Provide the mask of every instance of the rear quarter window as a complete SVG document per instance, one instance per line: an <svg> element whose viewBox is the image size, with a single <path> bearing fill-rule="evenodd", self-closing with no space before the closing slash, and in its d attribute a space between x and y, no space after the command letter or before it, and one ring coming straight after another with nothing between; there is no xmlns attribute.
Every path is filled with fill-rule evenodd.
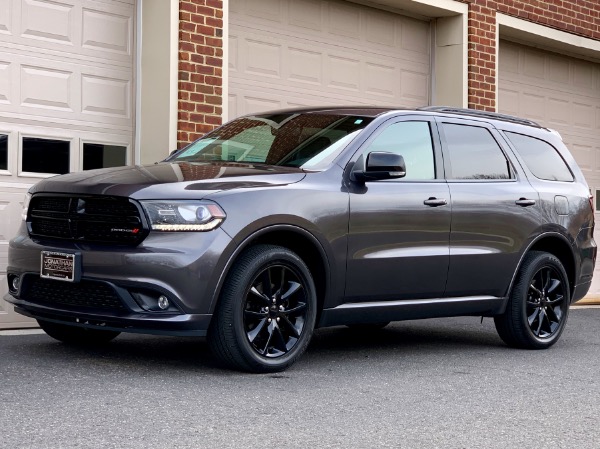
<svg viewBox="0 0 600 449"><path fill-rule="evenodd" d="M556 149L548 143L542 140L532 137L516 133L505 131L505 134L516 149L533 175L540 179L552 181L572 182L574 178L566 163Z"/></svg>

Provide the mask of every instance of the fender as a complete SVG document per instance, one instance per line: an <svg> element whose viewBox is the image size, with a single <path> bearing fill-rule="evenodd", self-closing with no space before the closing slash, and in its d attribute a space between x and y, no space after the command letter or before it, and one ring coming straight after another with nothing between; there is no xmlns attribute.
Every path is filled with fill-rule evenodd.
<svg viewBox="0 0 600 449"><path fill-rule="evenodd" d="M277 224L268 226L260 229L245 237L229 257L220 275L210 303L210 312L213 313L216 307L220 292L227 276L233 264L241 252L254 240L262 235L273 231L277 231L281 230L294 232L301 234L309 239L314 243L325 263L325 267L326 273L325 278L326 284L325 286L326 298L330 290L331 280L331 273L329 259L326 252L321 243L312 233L305 229L294 225L284 224Z"/></svg>
<svg viewBox="0 0 600 449"><path fill-rule="evenodd" d="M550 231L552 232L544 232L531 241L527 246L521 255L519 262L513 275L505 296L506 298L505 304L501 313L503 313L509 298L517 275L519 271L525 256L535 244L540 240L546 237L557 237L561 239L571 248L571 252L574 260L576 261L577 259L572 249L572 243L562 234L558 232ZM574 278L573 283L573 288L576 281Z"/></svg>

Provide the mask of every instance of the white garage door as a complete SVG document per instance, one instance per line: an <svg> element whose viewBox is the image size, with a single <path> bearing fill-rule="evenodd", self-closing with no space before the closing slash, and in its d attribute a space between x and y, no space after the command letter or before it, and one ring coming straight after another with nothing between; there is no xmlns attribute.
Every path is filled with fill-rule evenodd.
<svg viewBox="0 0 600 449"><path fill-rule="evenodd" d="M134 121L134 89L135 9L134 0L0 0L0 298L6 293L7 244L20 222L21 201L27 188L49 174L130 163L132 156ZM24 326L31 322L14 313L9 305L0 299L0 328Z"/></svg>
<svg viewBox="0 0 600 449"><path fill-rule="evenodd" d="M229 119L248 113L287 107L322 105L388 105L414 107L430 104L430 23L349 2L320 0L231 0L229 63Z"/></svg>
<svg viewBox="0 0 600 449"><path fill-rule="evenodd" d="M600 64L560 55L509 42L501 41L499 60L499 111L532 119L543 125L557 130L576 159L593 191L600 190ZM600 295L600 267L598 267L590 293ZM600 233L596 232L595 240L599 243Z"/></svg>

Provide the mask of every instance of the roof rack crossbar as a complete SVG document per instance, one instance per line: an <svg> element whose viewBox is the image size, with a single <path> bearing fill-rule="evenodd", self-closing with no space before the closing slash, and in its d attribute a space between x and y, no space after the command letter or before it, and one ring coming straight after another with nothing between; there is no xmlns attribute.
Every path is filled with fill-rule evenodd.
<svg viewBox="0 0 600 449"><path fill-rule="evenodd" d="M441 112L467 115L477 117L483 117L505 121L541 128L542 126L531 120L521 118L510 115L472 109L441 106L426 106L418 109L422 111Z"/></svg>

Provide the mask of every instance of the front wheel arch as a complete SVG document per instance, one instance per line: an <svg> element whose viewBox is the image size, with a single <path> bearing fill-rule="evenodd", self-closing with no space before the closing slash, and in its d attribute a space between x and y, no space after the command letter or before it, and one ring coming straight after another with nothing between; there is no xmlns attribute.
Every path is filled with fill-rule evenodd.
<svg viewBox="0 0 600 449"><path fill-rule="evenodd" d="M306 229L294 225L283 224L269 226L258 230L243 239L230 256L219 278L211 300L210 313L214 313L217 308L222 289L229 272L241 254L249 248L259 244L265 244L285 247L296 253L306 264L312 273L317 291L318 312L317 323L320 318L320 315L331 289L332 279L331 259L319 239Z"/></svg>

